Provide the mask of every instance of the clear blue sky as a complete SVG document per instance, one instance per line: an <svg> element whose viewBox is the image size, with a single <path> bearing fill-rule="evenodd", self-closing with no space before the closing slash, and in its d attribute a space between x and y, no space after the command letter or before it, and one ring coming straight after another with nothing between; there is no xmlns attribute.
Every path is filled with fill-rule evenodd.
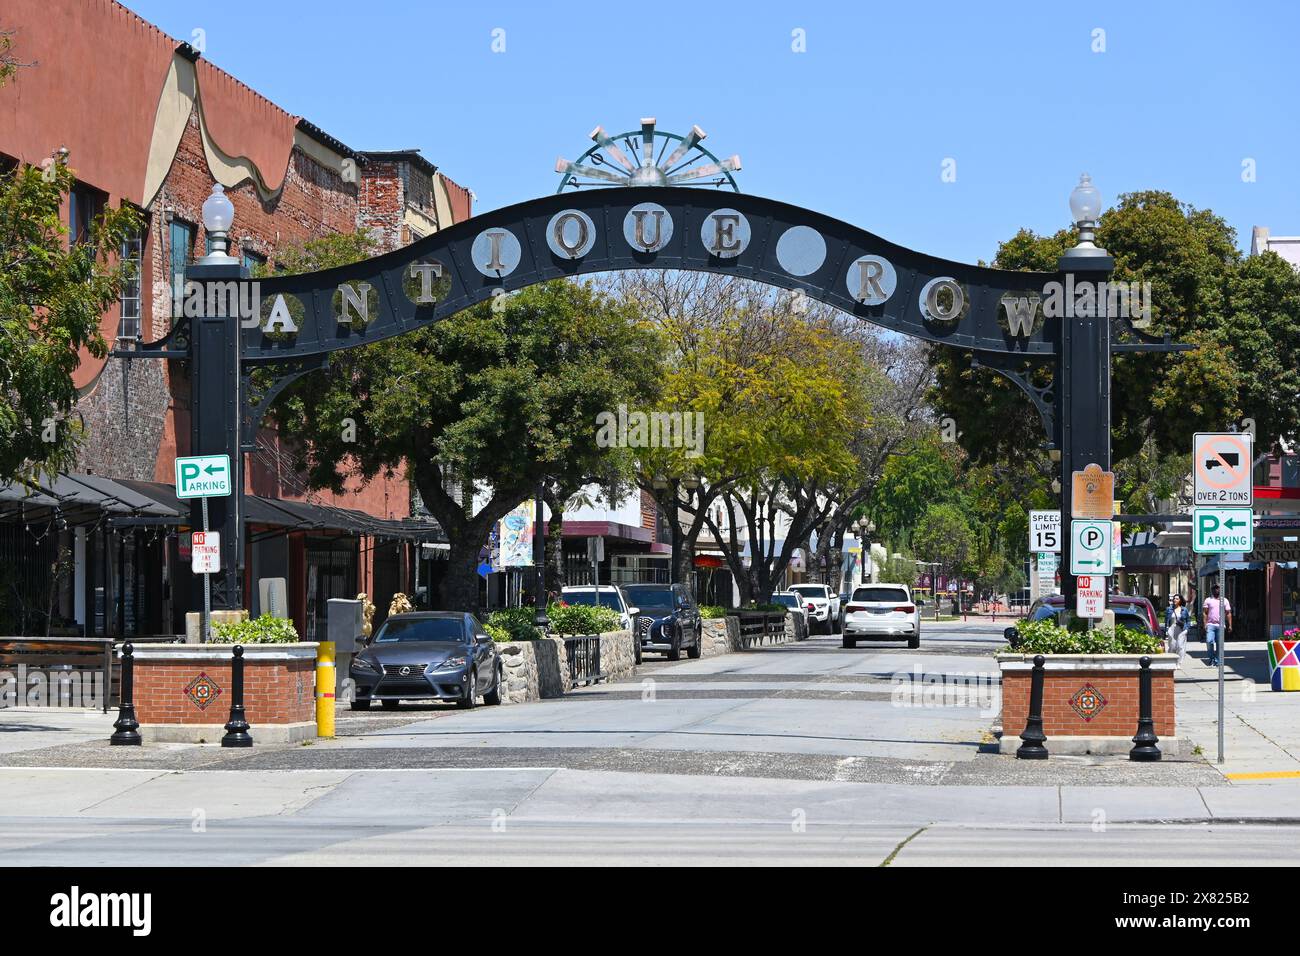
<svg viewBox="0 0 1300 956"><path fill-rule="evenodd" d="M127 0L127 5L180 40L204 29L208 60L357 149L419 148L450 177L476 191L479 211L554 192L556 156L578 158L595 124L619 133L651 115L672 132L703 126L714 153L743 157L742 190L803 205L858 224L902 245L966 262L989 257L1020 225L1048 232L1068 223L1067 196L1081 171L1090 172L1108 204L1121 192L1156 187L1226 217L1245 248L1254 224L1280 235L1300 233L1299 123L1292 74L1300 16L1294 0L1227 5L1192 2L870 2L590 3L291 0ZM956 160L956 183L941 182L941 163ZM493 29L505 29L506 52L491 52ZM792 52L792 30L805 30L807 52ZM1241 181L1245 157L1257 163L1257 182ZM1105 29L1106 52L1092 52L1094 28Z"/></svg>

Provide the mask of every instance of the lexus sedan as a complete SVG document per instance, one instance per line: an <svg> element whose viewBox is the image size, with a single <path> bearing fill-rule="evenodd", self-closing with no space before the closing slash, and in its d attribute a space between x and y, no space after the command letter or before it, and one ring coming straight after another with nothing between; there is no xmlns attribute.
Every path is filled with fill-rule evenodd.
<svg viewBox="0 0 1300 956"><path fill-rule="evenodd" d="M368 710L375 699L386 709L395 709L401 701L451 701L463 708L474 708L480 695L489 706L503 702L504 668L494 642L473 615L457 612L416 612L388 616L368 646L353 657L349 672L354 688L351 710Z"/></svg>
<svg viewBox="0 0 1300 956"><path fill-rule="evenodd" d="M702 650L702 624L700 612L687 590L681 584L631 584L623 588L629 602L638 609L634 622L634 636L641 651L664 652L668 660L679 661L683 647L691 659L700 658Z"/></svg>

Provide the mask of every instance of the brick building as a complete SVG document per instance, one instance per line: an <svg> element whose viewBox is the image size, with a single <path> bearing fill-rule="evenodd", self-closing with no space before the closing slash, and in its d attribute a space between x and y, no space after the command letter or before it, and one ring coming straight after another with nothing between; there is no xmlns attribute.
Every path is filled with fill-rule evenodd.
<svg viewBox="0 0 1300 956"><path fill-rule="evenodd" d="M200 207L215 183L222 183L236 209L230 250L249 266L276 267L277 250L332 233L366 230L382 253L471 215L471 195L414 150L367 152L351 148L299 116L293 116L113 0L7 0L0 10L0 30L9 31L20 71L0 91L0 160L39 165L63 149L79 183L66 203L65 218L73 241L106 205L132 204L143 213L147 225L121 252L137 262L139 276L102 320L103 337L116 348L161 339L171 328L173 289L186 264L207 251ZM186 509L170 495L174 457L189 453L188 385L184 363L84 357L75 379L82 396L77 410L90 433L75 474L53 478L34 496L12 488L0 495L0 569L38 589L61 553L70 556L55 599L55 626L91 634L175 632L187 607ZM350 488L342 495L308 493L274 431L264 428L247 463L246 491L251 495L245 581L250 605L258 611L258 578L286 577L291 615L310 637L327 598L369 592L383 612L393 591L411 588L412 545L436 532L410 521L410 489L402 474ZM31 626L23 597L0 597L0 631Z"/></svg>

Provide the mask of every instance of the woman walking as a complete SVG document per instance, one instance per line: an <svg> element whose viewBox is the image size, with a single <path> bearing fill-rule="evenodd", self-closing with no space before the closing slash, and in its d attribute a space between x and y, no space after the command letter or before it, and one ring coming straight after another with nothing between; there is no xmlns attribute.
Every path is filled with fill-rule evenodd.
<svg viewBox="0 0 1300 956"><path fill-rule="evenodd" d="M1187 632L1190 622L1189 612L1181 594L1173 596L1171 606L1167 615L1169 622L1167 628L1167 643L1168 651L1178 655L1178 662L1181 667L1186 652Z"/></svg>

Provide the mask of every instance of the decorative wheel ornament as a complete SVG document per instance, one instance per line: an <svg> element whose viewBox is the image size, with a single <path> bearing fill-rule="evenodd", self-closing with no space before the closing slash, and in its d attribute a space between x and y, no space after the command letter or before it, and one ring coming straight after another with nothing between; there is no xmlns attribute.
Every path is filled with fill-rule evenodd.
<svg viewBox="0 0 1300 956"><path fill-rule="evenodd" d="M740 192L732 173L742 168L739 154L722 161L700 144L707 134L697 125L685 136L657 130L655 117L641 119L641 128L611 137L598 125L589 136L596 143L573 162L560 157L555 170L563 176L557 192L563 192L565 188L619 186L715 186Z"/></svg>

